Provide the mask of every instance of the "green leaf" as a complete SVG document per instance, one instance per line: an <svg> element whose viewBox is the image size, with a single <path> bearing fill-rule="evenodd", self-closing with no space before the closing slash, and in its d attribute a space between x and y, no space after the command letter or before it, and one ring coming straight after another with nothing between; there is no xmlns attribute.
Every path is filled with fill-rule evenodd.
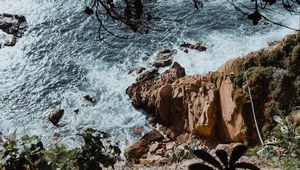
<svg viewBox="0 0 300 170"><path fill-rule="evenodd" d="M197 157L210 164L217 168L222 169L224 168L222 166L214 157L204 150L195 150L194 153Z"/></svg>
<svg viewBox="0 0 300 170"><path fill-rule="evenodd" d="M244 145L240 144L234 147L232 152L231 155L229 163L230 167L233 167L235 163L236 162L244 155L247 149L248 148Z"/></svg>
<svg viewBox="0 0 300 170"><path fill-rule="evenodd" d="M191 165L187 168L190 170L214 170L214 169L204 164L198 163L196 163Z"/></svg>
<svg viewBox="0 0 300 170"><path fill-rule="evenodd" d="M234 166L234 168L240 168L252 170L260 170L260 168L259 168L253 164L244 162L239 162L241 163L236 163Z"/></svg>

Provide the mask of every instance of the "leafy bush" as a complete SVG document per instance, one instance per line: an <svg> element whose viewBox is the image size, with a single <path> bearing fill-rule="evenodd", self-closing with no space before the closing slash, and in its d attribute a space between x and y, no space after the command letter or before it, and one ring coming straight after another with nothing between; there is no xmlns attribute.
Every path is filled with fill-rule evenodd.
<svg viewBox="0 0 300 170"><path fill-rule="evenodd" d="M88 129L83 133L78 135L83 137L85 143L81 148L69 149L64 145L55 145L50 148L46 149L38 136L31 136L25 135L20 138L20 140L8 140L3 144L3 148L0 152L0 169L3 168L8 170L21 169L27 169L31 170L36 169L41 169L45 170L49 169L101 169L101 166L106 167L114 165L119 158L120 153L120 149L115 145L108 143L105 145L102 143L104 139L109 136L105 133L101 132L92 129Z"/></svg>
<svg viewBox="0 0 300 170"><path fill-rule="evenodd" d="M293 114L300 114L296 112L294 112L288 116L284 119L277 115L273 117L274 121L278 123L271 134L270 137L269 141L271 141L271 145L266 145L259 153L260 155L265 157L277 164L281 164L284 168L289 169L296 169L300 168L300 164L299 160L300 156L300 134L297 134L295 130L296 128L292 119Z"/></svg>

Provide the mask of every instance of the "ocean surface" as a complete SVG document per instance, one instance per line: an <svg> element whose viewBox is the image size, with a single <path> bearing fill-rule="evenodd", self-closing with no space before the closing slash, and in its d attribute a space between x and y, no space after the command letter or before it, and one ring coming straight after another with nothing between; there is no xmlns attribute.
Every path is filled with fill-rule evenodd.
<svg viewBox="0 0 300 170"><path fill-rule="evenodd" d="M158 0L155 5L145 4L161 18L152 23L153 27L159 31L152 30L147 34L139 34L129 31L121 25L104 19L107 28L119 35L128 37L128 39L119 39L104 33L105 40L115 47L111 47L98 41L98 24L95 18L86 16L83 11L88 1L78 0L0 0L0 13L22 14L26 16L28 23L28 28L25 34L17 43L15 47L7 47L0 49L0 134L9 134L16 130L18 137L24 134L39 135L48 146L57 142L52 140L54 133L62 134L59 143L64 143L71 147L78 146L82 141L76 134L89 127L94 128L110 133L114 139L119 141L122 148L137 140L142 134L134 135L133 129L143 129L143 133L153 128L147 123L146 116L132 107L129 97L125 93L126 88L135 81L137 75L126 74L129 68L147 65L159 51L168 48L177 48L181 43L203 41L208 50L200 53L192 50L187 54L181 51L176 54L174 61L178 62L185 68L188 75L195 74L201 74L215 70L228 59L243 55L266 46L268 42L280 39L294 31L271 24L261 24L254 27L249 19L237 11L225 0L204 0L204 7L200 10L194 10L191 0ZM293 16L282 10L275 12L269 10L266 15L289 26L299 29L300 16ZM65 109L65 114L60 122L66 126L58 128L54 126L47 120L49 113L60 108ZM82 100L84 95L96 96L96 103L92 104ZM79 114L74 113L74 109L80 109Z"/></svg>

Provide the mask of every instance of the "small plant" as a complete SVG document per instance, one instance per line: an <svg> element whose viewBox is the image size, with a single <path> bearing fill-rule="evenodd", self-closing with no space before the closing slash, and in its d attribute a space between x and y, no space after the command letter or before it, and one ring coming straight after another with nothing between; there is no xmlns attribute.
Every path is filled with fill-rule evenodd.
<svg viewBox="0 0 300 170"><path fill-rule="evenodd" d="M234 170L237 168L241 168L253 170L259 170L259 168L254 165L250 163L242 162L237 162L245 153L247 149L248 148L244 145L238 145L234 147L229 160L228 159L228 155L226 151L222 150L217 150L216 153L217 156L221 162L221 163L216 159L209 153L204 150L197 150L193 152L196 156L204 161L204 163L196 163L189 166L189 170L212 170L216 169L223 170Z"/></svg>
<svg viewBox="0 0 300 170"><path fill-rule="evenodd" d="M169 155L170 160L173 162L179 162L185 159L191 159L193 157L193 153L197 148L198 150L199 142L198 140L193 140L191 141L185 145L180 147L176 147L173 152Z"/></svg>

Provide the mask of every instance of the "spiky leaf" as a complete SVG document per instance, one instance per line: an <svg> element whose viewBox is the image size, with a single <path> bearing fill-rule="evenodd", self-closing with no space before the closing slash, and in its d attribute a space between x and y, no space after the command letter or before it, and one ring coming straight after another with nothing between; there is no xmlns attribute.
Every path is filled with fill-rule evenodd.
<svg viewBox="0 0 300 170"><path fill-rule="evenodd" d="M217 168L222 169L222 166L214 157L204 150L195 150L194 153L197 157L210 164Z"/></svg>
<svg viewBox="0 0 300 170"><path fill-rule="evenodd" d="M218 150L217 149L216 154L225 167L228 168L228 156L226 151L222 150Z"/></svg>
<svg viewBox="0 0 300 170"><path fill-rule="evenodd" d="M232 152L229 163L230 167L233 167L235 163L236 162L244 155L247 149L248 148L244 145L239 145L235 146Z"/></svg>

